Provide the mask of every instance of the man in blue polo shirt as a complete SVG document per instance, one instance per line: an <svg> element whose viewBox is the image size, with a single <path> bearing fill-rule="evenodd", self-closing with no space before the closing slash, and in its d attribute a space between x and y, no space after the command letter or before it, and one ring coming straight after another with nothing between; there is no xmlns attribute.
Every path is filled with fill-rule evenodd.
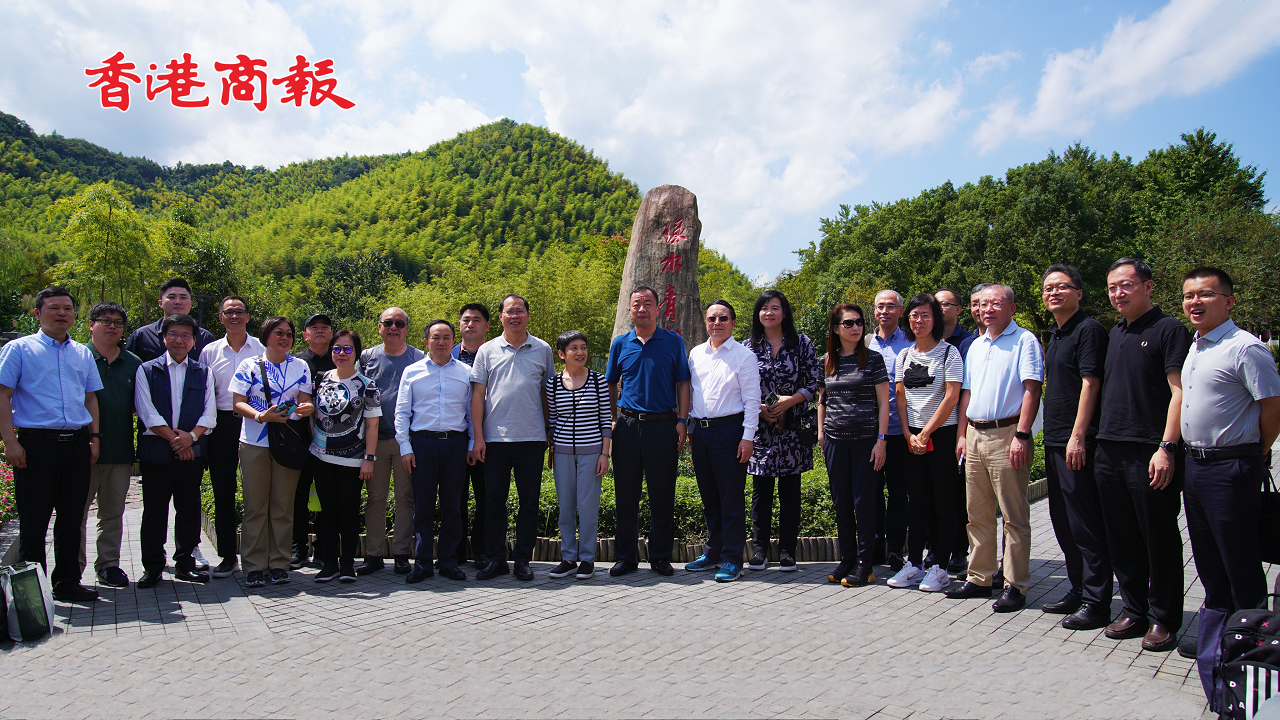
<svg viewBox="0 0 1280 720"><path fill-rule="evenodd" d="M670 561L674 539L674 501L678 454L685 443L690 401L690 374L685 344L681 335L657 326L658 304L656 290L642 285L631 293L629 311L635 329L612 340L606 375L617 410L613 432L614 477L616 498L616 559L609 575L622 576L638 568L638 517L642 481L647 484L651 515L649 554L652 569L665 577L674 574Z"/></svg>
<svg viewBox="0 0 1280 720"><path fill-rule="evenodd" d="M19 559L46 564L46 534L51 516L57 510L54 532L55 567L50 576L54 598L64 601L90 601L98 599L98 592L80 585L79 553L92 465L97 461L99 444L97 391L104 389L93 356L86 347L70 339L67 331L75 324L75 299L65 287L50 287L36 294L34 313L40 324L39 332L9 342L0 349L0 435L3 439L5 460L12 467L20 526Z"/></svg>
<svg viewBox="0 0 1280 720"><path fill-rule="evenodd" d="M904 473L904 466L907 448L895 402L890 402L885 462L881 472L882 486L887 488L887 506L882 492L878 495L880 499L877 514L878 535L874 560L877 565L886 562L896 571L902 568L903 562L901 554L906 543L908 512L908 503ZM874 300L874 310L877 326L869 347L882 355L890 378L894 377L897 356L912 343L898 324L903 312L902 295L891 289L880 290Z"/></svg>

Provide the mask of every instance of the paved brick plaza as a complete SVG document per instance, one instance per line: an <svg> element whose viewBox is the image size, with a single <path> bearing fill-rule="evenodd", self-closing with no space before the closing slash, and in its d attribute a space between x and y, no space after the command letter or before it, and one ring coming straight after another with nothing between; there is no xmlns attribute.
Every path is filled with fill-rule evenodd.
<svg viewBox="0 0 1280 720"><path fill-rule="evenodd" d="M58 605L58 632L40 644L0 646L0 715L7 717L279 717L694 718L733 717L896 718L1199 718L1205 707L1192 662L1171 653L1142 653L1137 640L1111 641L1099 631L1072 633L1038 610L1041 602L1058 598L1066 581L1045 502L1032 504L1034 585L1025 612L995 616L988 601L950 601L937 594L889 589L880 570L876 586L851 590L824 583L828 563L803 563L795 574L771 569L722 586L703 573L661 578L647 569L617 581L602 572L592 581L550 580L547 563L534 563L538 579L526 585L508 575L495 581L458 583L436 577L412 587L388 570L348 585L311 583L314 570L295 571L291 584L246 593L242 574L203 586L166 581L152 590L102 590L103 600L91 605ZM141 575L137 538L141 510L135 483L126 521L124 568L134 580ZM1187 544L1187 632L1202 597ZM214 557L206 538L202 552Z"/></svg>

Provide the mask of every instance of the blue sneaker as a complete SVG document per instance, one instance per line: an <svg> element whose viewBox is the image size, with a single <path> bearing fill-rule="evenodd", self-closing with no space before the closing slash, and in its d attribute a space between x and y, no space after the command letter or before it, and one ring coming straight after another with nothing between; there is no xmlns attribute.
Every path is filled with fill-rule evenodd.
<svg viewBox="0 0 1280 720"><path fill-rule="evenodd" d="M720 570L715 574L714 579L718 582L729 582L736 579L741 576L743 570L742 566L730 562L726 562L721 565Z"/></svg>
<svg viewBox="0 0 1280 720"><path fill-rule="evenodd" d="M718 562L709 560L707 556L704 554L685 565L685 571L695 572L711 570L716 568L719 564Z"/></svg>

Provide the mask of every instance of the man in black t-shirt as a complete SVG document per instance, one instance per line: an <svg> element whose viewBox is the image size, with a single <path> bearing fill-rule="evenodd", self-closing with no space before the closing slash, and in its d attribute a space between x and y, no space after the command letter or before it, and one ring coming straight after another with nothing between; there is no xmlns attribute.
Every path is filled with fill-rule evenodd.
<svg viewBox="0 0 1280 720"><path fill-rule="evenodd" d="M1057 540L1064 554L1070 589L1059 601L1041 605L1044 612L1069 616L1062 620L1062 627L1074 630L1100 629L1111 622L1112 572L1100 499L1094 473L1096 438L1108 337L1102 325L1079 309L1083 294L1083 279L1077 268L1056 263L1046 270L1042 279L1042 301L1055 317L1046 351L1046 387L1044 399L1044 444L1050 516Z"/></svg>
<svg viewBox="0 0 1280 720"><path fill-rule="evenodd" d="M1112 264L1107 276L1108 299L1123 317L1109 333L1095 469L1112 563L1125 606L1120 618L1106 627L1105 635L1111 639L1142 638L1143 650L1158 652L1173 649L1182 621L1184 592L1182 542L1178 521L1181 502L1182 459L1180 451L1181 372L1192 338L1180 321L1165 314L1151 303L1152 269L1142 260L1123 258Z"/></svg>
<svg viewBox="0 0 1280 720"><path fill-rule="evenodd" d="M305 320L303 337L307 344L306 348L294 354L308 364L314 387L318 386L321 374L336 368L330 350L334 331L330 317L323 313L315 313ZM309 464L300 471L295 496L292 551L290 561L291 568L297 569L309 560L310 512L308 507L312 484L312 472ZM307 462L321 462L317 458Z"/></svg>

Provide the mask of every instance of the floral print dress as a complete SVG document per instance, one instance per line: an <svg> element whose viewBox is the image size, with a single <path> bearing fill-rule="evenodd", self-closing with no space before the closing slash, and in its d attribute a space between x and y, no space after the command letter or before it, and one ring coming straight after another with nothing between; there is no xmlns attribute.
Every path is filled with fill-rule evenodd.
<svg viewBox="0 0 1280 720"><path fill-rule="evenodd" d="M762 339L758 348L750 338L744 344L756 354L760 373L761 402L772 393L780 397L801 392L810 402L816 397L820 386L821 368L811 341L805 334L798 334L798 344L789 347L785 342L775 358L772 354L769 341ZM769 423L762 417L754 444L754 453L748 464L748 472L753 475L775 477L798 474L813 469L813 447L801 442L795 430L797 422L808 405L808 401L789 408L781 422ZM784 425L785 429L779 430L779 425Z"/></svg>

